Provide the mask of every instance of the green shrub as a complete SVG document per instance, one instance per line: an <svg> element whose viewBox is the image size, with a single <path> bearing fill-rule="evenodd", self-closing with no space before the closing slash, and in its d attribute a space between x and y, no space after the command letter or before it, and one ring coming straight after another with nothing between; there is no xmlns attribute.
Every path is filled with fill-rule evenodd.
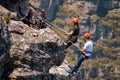
<svg viewBox="0 0 120 80"><path fill-rule="evenodd" d="M3 17L7 24L10 22L10 18L9 13L7 13L3 15Z"/></svg>

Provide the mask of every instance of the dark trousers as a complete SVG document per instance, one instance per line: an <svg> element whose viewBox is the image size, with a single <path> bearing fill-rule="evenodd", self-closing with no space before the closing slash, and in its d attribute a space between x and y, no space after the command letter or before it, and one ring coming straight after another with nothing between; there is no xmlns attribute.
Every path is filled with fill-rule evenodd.
<svg viewBox="0 0 120 80"><path fill-rule="evenodd" d="M68 45L64 45L66 46L63 48L67 49L70 45L71 47L72 43L76 43L77 41L78 36L72 36L68 38L69 39L64 42Z"/></svg>
<svg viewBox="0 0 120 80"><path fill-rule="evenodd" d="M77 60L76 64L75 65L72 70L74 71L72 72L77 72L77 71L81 64L84 60L90 58L88 56L84 56L87 58L82 57L85 55L81 55Z"/></svg>
<svg viewBox="0 0 120 80"><path fill-rule="evenodd" d="M73 44L72 43L70 40L68 40L64 42L68 45L63 46L65 47L63 48L66 49Z"/></svg>

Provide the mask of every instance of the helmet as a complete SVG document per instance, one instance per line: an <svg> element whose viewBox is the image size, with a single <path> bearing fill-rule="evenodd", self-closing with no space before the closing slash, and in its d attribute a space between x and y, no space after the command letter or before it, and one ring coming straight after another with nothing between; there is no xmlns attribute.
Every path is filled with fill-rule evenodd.
<svg viewBox="0 0 120 80"><path fill-rule="evenodd" d="M79 21L79 19L77 18L73 18L72 21L74 23L78 23Z"/></svg>
<svg viewBox="0 0 120 80"><path fill-rule="evenodd" d="M89 34L88 32L84 34L84 38L89 39L90 37L90 32Z"/></svg>

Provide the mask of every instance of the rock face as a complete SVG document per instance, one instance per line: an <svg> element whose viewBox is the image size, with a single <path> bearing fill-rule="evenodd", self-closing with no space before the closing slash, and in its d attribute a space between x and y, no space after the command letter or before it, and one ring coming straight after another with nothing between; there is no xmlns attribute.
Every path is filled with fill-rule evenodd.
<svg viewBox="0 0 120 80"><path fill-rule="evenodd" d="M0 38L1 36L0 48L1 52L0 57L0 78L2 74L3 79L5 77L11 77L16 78L21 77L19 78L24 78L27 76L28 76L27 78L30 78L30 76L34 76L35 79L37 76L38 75L42 77L42 74L47 73L48 73L50 68L53 66L59 66L63 61L65 57L64 51L63 50L60 46L63 41L60 38L57 34L49 28L47 28L39 30L32 29L28 26L24 24L20 21L16 21L12 20L8 24L4 23L7 21L5 20L3 20L5 14L9 12L9 10L12 11L16 11L15 7L14 9L8 7L10 4L11 3L15 2L14 6L17 6L17 2L11 0L8 4L7 9L4 8L5 4L4 6L5 1L1 2L2 5L0 11L1 11L0 22L1 33ZM10 17L11 19L11 14L7 19ZM10 59L7 57L9 57L10 54ZM23 13L25 12L20 11ZM8 58L9 59L9 63L8 60ZM33 80L33 78L30 79ZM12 4L11 6L13 6ZM4 70L4 74L3 72Z"/></svg>
<svg viewBox="0 0 120 80"><path fill-rule="evenodd" d="M24 16L28 14L29 9L28 5L29 7L28 1L26 0L22 1L24 0L16 0L18 1L12 0L8 0L4 1L0 1L1 6L5 6L1 8L2 13L8 12L11 13L11 18L15 19L16 20L21 20ZM4 8L5 8L5 9L4 10ZM7 10L6 11L6 9L7 9Z"/></svg>
<svg viewBox="0 0 120 80"><path fill-rule="evenodd" d="M9 63L6 65L10 65L12 62L12 66L8 68L7 67L6 71L7 73L10 69L14 69L12 71L12 73L10 73L10 77L14 77L30 75L32 75L28 73L36 71L36 76L37 74L37 72L48 72L48 71L51 67L56 65L56 66L60 65L63 61L65 56L61 47L59 47L59 45L58 41L60 41L60 39L51 29L47 28L39 30L35 30L30 28L26 25L19 21L15 21L11 20L9 26L10 38L12 45L10 50L10 54L11 58ZM8 69L8 71L7 70Z"/></svg>
<svg viewBox="0 0 120 80"><path fill-rule="evenodd" d="M51 21L55 19L59 6L63 4L63 0L50 0L51 3L49 3L48 9L47 13L48 12L47 16L50 21L51 19Z"/></svg>
<svg viewBox="0 0 120 80"><path fill-rule="evenodd" d="M4 70L4 73L1 72L2 76L2 78L7 79L6 77L12 78L16 78L18 80L27 80L25 79L34 80L57 80L57 79L61 80L65 80L70 79L68 80L73 80L72 76L69 76L69 78L67 73L66 77L64 74L66 74L65 70L63 68L64 73L63 75L57 74L51 74L49 73L49 69L54 66L58 66L61 65L65 57L65 54L63 50L60 46L62 42L62 41L51 29L47 28L39 30L37 30L30 28L26 25L21 22L22 21L17 21L11 20L9 24L9 26L8 30L10 35L11 46L9 55L10 55L9 63L8 61L6 65L4 61L3 63L5 64L3 69L3 67L0 69ZM5 57L4 57L4 59L9 59ZM65 68L66 69L70 67ZM80 80L80 77L79 78Z"/></svg>
<svg viewBox="0 0 120 80"><path fill-rule="evenodd" d="M63 0L28 0L0 0L0 14L1 12L0 21L0 77L10 77L17 78L17 80L28 80L26 79L33 80L73 80L90 79L90 78L99 80L103 79L104 80L109 80L113 79L115 80L119 80L120 67L119 66L109 65L105 65L108 64L107 60L103 61L100 61L105 64L104 68L103 66L101 67L97 62L94 64L91 62L86 63L87 64L85 68L82 67L78 73L74 75L69 75L65 72L69 67L67 62L62 63L65 57L64 51L63 50L60 46L63 42L59 36L53 31L49 28L48 27L43 29L37 30L30 28L26 25L24 24L20 21L16 21L14 20L18 20L28 13L28 9L29 3L35 7L36 8L41 8L39 9L45 8L47 11L47 16L50 20L54 19L58 8L62 3L63 5ZM88 0L79 2L79 0L66 0L65 3L70 5L75 3L78 7L79 4L79 7L83 6L83 13L90 14L88 15L96 14L101 17L105 16L109 10L119 8L119 1L115 1L114 3L111 3L111 1L107 0L105 2L101 2L101 0L96 0L98 1L92 0ZM100 20L93 20L93 22L90 22L89 18L90 18L87 14L85 17L81 18L81 22L85 23L85 25L81 26L83 32L89 30L95 36L93 41L97 42L101 37L103 38L107 36L110 30L104 26L100 26L99 21ZM3 19L3 14L10 12L13 13L9 16L16 19L10 21L9 26ZM95 58L97 54L98 57L103 57L103 54L98 53L93 55ZM90 27L90 24L94 23L94 26ZM104 9L103 13L101 13L101 9ZM97 64L98 66L96 67L92 67ZM20 1L21 2L16 2L16 1ZM86 64L84 63L83 63L84 66ZM6 1L8 1L7 5ZM86 29L86 25L88 25L87 27ZM110 74L108 73L110 70Z"/></svg>
<svg viewBox="0 0 120 80"><path fill-rule="evenodd" d="M44 9L47 11L47 15L46 15L49 20L51 21L55 19L57 11L58 11L59 6L63 4L63 0L41 0L43 1L38 0L34 0L34 3L33 0L28 1L34 6L39 9L39 10Z"/></svg>
<svg viewBox="0 0 120 80"><path fill-rule="evenodd" d="M0 78L1 76L4 71L4 66L9 60L9 56L10 58L9 53L11 52L9 52L11 44L10 46L10 38L8 29L8 25L4 22L2 15L1 17L1 12L0 14Z"/></svg>
<svg viewBox="0 0 120 80"><path fill-rule="evenodd" d="M45 9L47 11L47 15L46 15L49 20L51 21L55 19L57 11L58 11L59 6L63 4L63 0L56 0L58 1L54 0L42 0L44 1L38 0L33 0L35 1L31 0L27 1L29 0L16 0L18 1L11 0L7 0L7 4L6 1L0 1L0 4L6 7L6 8L12 12L18 12L16 14L17 18L15 19L19 20L23 18L24 16L28 14L29 8L30 7L31 7L37 10L38 11L42 10L40 9Z"/></svg>
<svg viewBox="0 0 120 80"><path fill-rule="evenodd" d="M53 75L48 73L50 68L54 66L59 66L63 61L65 57L64 51L63 50L60 46L63 41L56 35L54 31L53 31L49 28L47 28L39 30L32 29L28 26L24 24L20 21L16 21L12 20L8 23L10 24L6 24L6 20L3 20L4 16L2 16L10 11L6 9L2 6L0 6L1 7L0 11L1 10L0 24L1 30L1 42L0 47L1 45L0 65L0 77L7 79L6 77L12 78L16 78L19 80L29 79L32 80L51 80L62 79L67 78L67 77L59 75ZM11 15L9 15L7 19L10 18ZM2 5L4 5L4 1L3 0ZM8 3L9 4L12 2Z"/></svg>

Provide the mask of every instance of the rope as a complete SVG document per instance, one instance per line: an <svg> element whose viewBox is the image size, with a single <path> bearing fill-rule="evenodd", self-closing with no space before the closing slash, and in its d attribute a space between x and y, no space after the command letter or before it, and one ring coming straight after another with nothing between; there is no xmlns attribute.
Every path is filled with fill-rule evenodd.
<svg viewBox="0 0 120 80"><path fill-rule="evenodd" d="M60 37L65 40L67 39L61 35L60 35L59 30L65 33L66 32L58 27L56 27L52 24L51 24L47 19L42 21L46 22L46 25L56 33L58 33L56 34L60 36L58 37Z"/></svg>
<svg viewBox="0 0 120 80"><path fill-rule="evenodd" d="M61 28L56 26L56 28L55 25L51 24L48 20L46 20L48 25L50 25L51 27L50 28L55 31L57 34L58 32L56 29L57 29L61 31L62 33L66 33L66 31ZM79 42L84 42L82 41L79 39L78 38ZM55 28L55 29L56 30L52 29ZM65 40L67 39L65 38L64 38ZM53 28L51 28L52 26L53 27ZM60 35L59 33L58 35ZM63 37L62 36L62 38L63 38Z"/></svg>
<svg viewBox="0 0 120 80"><path fill-rule="evenodd" d="M48 10L52 4L53 0L49 0L49 3Z"/></svg>
<svg viewBox="0 0 120 80"><path fill-rule="evenodd" d="M25 6L21 0L17 0L17 3L20 4L21 2L21 5L27 8L29 7Z"/></svg>
<svg viewBox="0 0 120 80"><path fill-rule="evenodd" d="M19 19L22 20L29 14L23 15L20 9L20 5L24 6L25 8L29 8L28 7L24 5L22 1L21 0L17 0L17 2L19 5L19 9L18 9L21 16L23 16L23 17Z"/></svg>

